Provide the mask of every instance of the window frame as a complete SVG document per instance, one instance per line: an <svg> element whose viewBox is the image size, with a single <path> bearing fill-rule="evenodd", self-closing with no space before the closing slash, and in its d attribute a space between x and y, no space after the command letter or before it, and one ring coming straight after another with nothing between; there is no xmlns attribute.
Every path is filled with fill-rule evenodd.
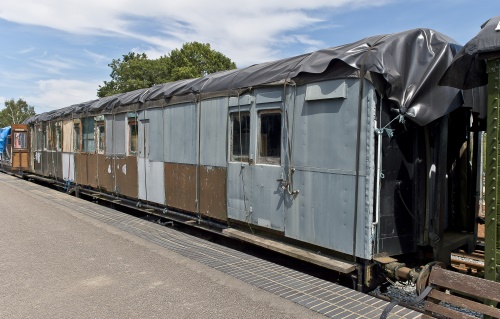
<svg viewBox="0 0 500 319"><path fill-rule="evenodd" d="M230 119L230 127L229 150L229 157L228 162L236 162L249 163L251 159L251 135L252 131L251 126L252 118L250 110L244 109L246 110L236 110L229 113ZM248 144L247 154L243 154L241 151L240 154L234 154L234 146L235 120L234 122L235 117L241 118L239 122L242 123L241 119L244 115L248 117L248 133L247 146ZM240 150L242 150L244 143L241 143ZM240 128L242 126L240 123Z"/></svg>
<svg viewBox="0 0 500 319"><path fill-rule="evenodd" d="M283 135L283 113L281 109L266 109L257 111L257 142L256 163L259 164L272 165L281 166L282 160L282 153L283 147L282 143ZM261 146L263 142L262 133L262 115L271 115L274 114L279 115L280 122L279 133L279 156L261 156L261 150L262 152Z"/></svg>
<svg viewBox="0 0 500 319"><path fill-rule="evenodd" d="M7 141L7 145L12 145L12 148L18 150L27 150L28 148L28 140L27 142L28 132L26 131L22 131L18 132L14 131L9 135L8 134ZM24 143L19 143L20 147L19 146L18 148L16 143L12 144L12 134L13 133L14 137L14 141L15 141L17 136L24 136ZM23 148L23 144L24 144L24 146Z"/></svg>
<svg viewBox="0 0 500 319"><path fill-rule="evenodd" d="M95 147L96 153L100 154L104 154L105 153L106 145L106 124L104 119L100 120L96 120L95 124L95 128L96 140ZM103 134L102 139L100 133L100 128L103 128ZM100 147L101 142L102 144L102 148Z"/></svg>
<svg viewBox="0 0 500 319"><path fill-rule="evenodd" d="M81 131L82 133L81 126L82 126L80 121L76 122L73 122L72 135L73 133L73 152L76 153L80 153L82 150L82 136Z"/></svg>
<svg viewBox="0 0 500 319"><path fill-rule="evenodd" d="M139 124L137 118L138 117L131 117L127 118L127 125L128 135L127 133L128 138L127 149L128 155L137 155L138 153L139 143ZM135 126L135 133L136 137L135 140L135 149L136 150L132 151L132 144L133 138L132 140L132 135L133 129L132 131L131 126Z"/></svg>

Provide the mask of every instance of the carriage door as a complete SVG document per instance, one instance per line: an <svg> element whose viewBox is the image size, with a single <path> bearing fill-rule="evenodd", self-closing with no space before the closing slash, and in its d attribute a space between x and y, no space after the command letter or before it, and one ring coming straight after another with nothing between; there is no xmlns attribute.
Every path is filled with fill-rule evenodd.
<svg viewBox="0 0 500 319"><path fill-rule="evenodd" d="M229 218L279 231L284 231L284 193L278 181L283 177L282 158L283 151L282 88L278 89L263 89L255 91L255 96L241 96L238 107L230 107L230 114L228 176L228 214Z"/></svg>
<svg viewBox="0 0 500 319"><path fill-rule="evenodd" d="M164 184L163 179L164 174L163 161L162 160L155 159L150 156L150 146L151 142L150 135L150 129L151 129L149 117L150 111L146 111L139 114L138 151L138 172L139 194L139 199L160 204L165 204ZM154 118L152 122L156 122Z"/></svg>
<svg viewBox="0 0 500 319"><path fill-rule="evenodd" d="M29 168L28 153L29 153L28 144L28 125L20 124L13 124L11 130L12 152L12 168L20 170L27 169Z"/></svg>

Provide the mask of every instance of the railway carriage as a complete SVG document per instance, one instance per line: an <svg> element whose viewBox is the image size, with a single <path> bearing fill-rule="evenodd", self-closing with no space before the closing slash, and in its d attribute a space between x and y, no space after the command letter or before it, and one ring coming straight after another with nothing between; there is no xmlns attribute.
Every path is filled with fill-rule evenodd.
<svg viewBox="0 0 500 319"><path fill-rule="evenodd" d="M434 260L449 262L449 252L460 247L471 250L475 247L479 176L480 114L466 92L436 84L460 48L453 40L433 30L418 29L389 35L375 36L346 45L286 59L161 85L91 101L35 116L27 120L22 129L30 145L20 150L30 161L13 165L14 170L56 181L70 189L79 188L105 193L143 205L168 209L197 219L248 232L253 236L266 237L358 265L358 285L372 288L378 284L376 273L383 268L388 271L404 266L393 258L423 262Z"/></svg>

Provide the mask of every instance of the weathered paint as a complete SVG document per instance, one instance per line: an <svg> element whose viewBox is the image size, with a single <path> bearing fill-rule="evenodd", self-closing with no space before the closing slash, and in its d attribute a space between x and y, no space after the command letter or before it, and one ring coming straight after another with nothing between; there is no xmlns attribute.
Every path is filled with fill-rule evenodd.
<svg viewBox="0 0 500 319"><path fill-rule="evenodd" d="M175 163L196 164L198 163L197 152L197 126L196 104L192 103L187 104L180 104L168 107L164 109L164 157L164 162Z"/></svg>
<svg viewBox="0 0 500 319"><path fill-rule="evenodd" d="M51 171L51 163L49 160L49 152L45 150L41 152L42 161L41 159L42 167L42 175L47 176L49 176L49 174Z"/></svg>
<svg viewBox="0 0 500 319"><path fill-rule="evenodd" d="M66 120L68 121L63 121L62 128L63 139L62 147L62 151L66 153L71 152L73 152L73 121L71 120Z"/></svg>
<svg viewBox="0 0 500 319"><path fill-rule="evenodd" d="M139 199L160 204L165 204L164 170L164 162L152 162L145 158L138 158L138 193Z"/></svg>
<svg viewBox="0 0 500 319"><path fill-rule="evenodd" d="M258 117L260 111L274 110L279 111L283 108L282 99L283 87L255 90L255 99L248 99L255 102L249 105L250 117L250 157L255 162L250 165L248 163L234 162L228 162L228 182L227 186L228 208L228 217L237 220L283 232L285 228L284 201L284 193L280 188L280 184L277 180L283 177L283 169L282 164L276 165L266 165L258 162L257 157ZM280 163L283 163L284 148L286 144L285 135L283 130L284 120L282 120L282 137ZM231 112L237 112L239 108L232 108ZM230 152L230 143L227 143L228 154ZM228 129L230 138L232 133Z"/></svg>
<svg viewBox="0 0 500 319"><path fill-rule="evenodd" d="M285 236L315 244L348 254L353 254L354 211L355 207L356 159L359 79L330 80L326 87L333 87L345 83L348 87L348 98L320 99L316 91L315 100L305 101L306 86L297 87L295 118L292 146L293 145L292 163L295 170L293 174L293 190L298 189L301 193L294 199L287 195ZM374 153L373 149L375 96L372 86L365 82L365 90L362 108L358 196L358 205L356 244L356 256L367 259L371 258L371 231L373 199Z"/></svg>
<svg viewBox="0 0 500 319"><path fill-rule="evenodd" d="M137 156L128 156L125 158L114 158L114 165L116 191L120 194L127 196L131 198L138 198L138 179Z"/></svg>
<svg viewBox="0 0 500 319"><path fill-rule="evenodd" d="M105 129L106 133L106 147L105 152L106 156L125 156L126 152L126 123L125 112L120 114L110 115L106 115L106 125Z"/></svg>
<svg viewBox="0 0 500 319"><path fill-rule="evenodd" d="M113 159L107 157L102 154L96 154L97 174L96 178L98 179L96 183L98 188L103 189L110 192L114 192L114 171L112 170L113 164L112 165Z"/></svg>
<svg viewBox="0 0 500 319"><path fill-rule="evenodd" d="M163 109L153 109L146 111L146 115L149 120L149 133L148 137L149 147L149 153L148 157L150 161L160 162L164 162L164 130Z"/></svg>
<svg viewBox="0 0 500 319"><path fill-rule="evenodd" d="M42 160L43 159L42 155L42 151L36 151L34 152L33 161L33 166L34 172L38 174L43 175L43 171Z"/></svg>
<svg viewBox="0 0 500 319"><path fill-rule="evenodd" d="M62 153L62 175L64 180L68 180L68 179L73 182L75 180L74 171L74 153Z"/></svg>
<svg viewBox="0 0 500 319"><path fill-rule="evenodd" d="M165 193L166 205L172 207L196 213L197 209L196 199L197 191L196 183L197 173L197 169L196 165L172 163L165 163L165 167L164 171L165 175Z"/></svg>
<svg viewBox="0 0 500 319"><path fill-rule="evenodd" d="M226 180L227 176L225 167L205 166L199 166L200 174L200 213L209 217L221 220L227 220L226 197Z"/></svg>
<svg viewBox="0 0 500 319"><path fill-rule="evenodd" d="M54 153L55 161L55 175L57 179L63 179L63 167L62 156L62 152L58 151Z"/></svg>
<svg viewBox="0 0 500 319"><path fill-rule="evenodd" d="M90 186L96 188L97 186L97 154L76 153L75 156L76 180L78 184Z"/></svg>
<svg viewBox="0 0 500 319"><path fill-rule="evenodd" d="M227 125L228 109L227 111L228 98L219 98L202 101L201 104L200 137L200 165L225 167L227 164L226 141L227 137Z"/></svg>

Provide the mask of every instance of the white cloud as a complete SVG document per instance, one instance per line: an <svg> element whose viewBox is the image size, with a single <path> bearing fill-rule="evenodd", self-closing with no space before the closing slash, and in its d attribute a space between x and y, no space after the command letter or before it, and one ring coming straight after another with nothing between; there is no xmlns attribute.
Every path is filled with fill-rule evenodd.
<svg viewBox="0 0 500 319"><path fill-rule="evenodd" d="M20 54L26 54L33 51L34 50L36 49L34 47L30 47L30 48L23 49L17 52Z"/></svg>
<svg viewBox="0 0 500 319"><path fill-rule="evenodd" d="M104 61L109 61L110 59L110 58L104 55L101 55L96 53L89 50L84 50L85 55L86 55L92 59L96 64L100 64Z"/></svg>
<svg viewBox="0 0 500 319"><path fill-rule="evenodd" d="M69 59L64 58L57 56L50 58L39 58L33 59L33 62L29 63L33 66L42 70L46 73L55 74L62 74L63 69L64 70L76 68L75 67L78 63ZM43 55L46 56L46 54Z"/></svg>
<svg viewBox="0 0 500 319"><path fill-rule="evenodd" d="M301 39L304 28L314 28L322 24L326 12L336 10L353 10L357 8L383 5L392 0L290 0L286 2L275 0L255 0L251 2L238 0L230 1L216 0L212 1L196 0L170 1L145 0L141 1L129 0L88 0L84 1L70 0L48 0L42 2L38 0L3 0L0 18L19 23L38 25L76 34L105 35L119 36L138 39L151 46L151 58L160 53L168 52L188 41L209 42L214 49L222 52L242 66L277 58L282 36L297 32L296 41L313 47L318 44L312 44L310 39Z"/></svg>
<svg viewBox="0 0 500 319"><path fill-rule="evenodd" d="M59 79L53 79L49 80L43 80L37 81L37 88L34 94L30 96L23 97L29 104L35 106L35 111L39 113L61 108L74 104L96 99L97 89L101 81L93 81L89 82L77 80Z"/></svg>

